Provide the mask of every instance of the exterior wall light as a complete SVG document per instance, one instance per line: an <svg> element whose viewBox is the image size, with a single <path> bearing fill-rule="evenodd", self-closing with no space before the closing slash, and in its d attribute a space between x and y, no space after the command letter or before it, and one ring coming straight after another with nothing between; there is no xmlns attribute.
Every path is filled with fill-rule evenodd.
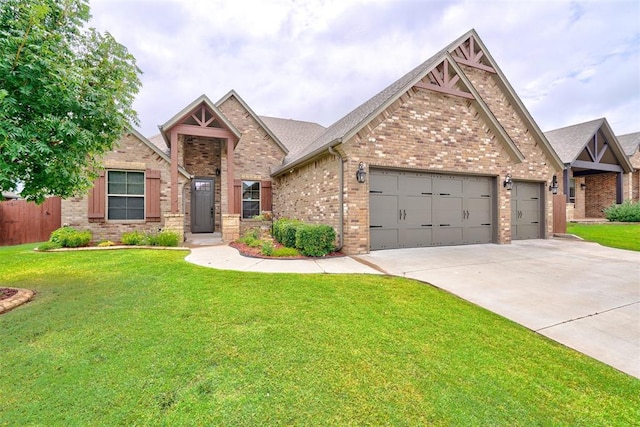
<svg viewBox="0 0 640 427"><path fill-rule="evenodd" d="M557 178L555 174L552 178L552 182L550 186L549 187L549 191L551 191L553 195L556 195L558 192L558 187Z"/></svg>
<svg viewBox="0 0 640 427"><path fill-rule="evenodd" d="M580 186L581 190L585 190L586 188L586 183L582 182L581 184L580 182Z"/></svg>
<svg viewBox="0 0 640 427"><path fill-rule="evenodd" d="M364 168L364 163L360 161L356 174L356 178L358 183L365 183L366 179L366 174L367 174Z"/></svg>
<svg viewBox="0 0 640 427"><path fill-rule="evenodd" d="M513 187L513 183L511 174L509 173L507 173L503 182L503 187L506 188L507 191L511 191Z"/></svg>

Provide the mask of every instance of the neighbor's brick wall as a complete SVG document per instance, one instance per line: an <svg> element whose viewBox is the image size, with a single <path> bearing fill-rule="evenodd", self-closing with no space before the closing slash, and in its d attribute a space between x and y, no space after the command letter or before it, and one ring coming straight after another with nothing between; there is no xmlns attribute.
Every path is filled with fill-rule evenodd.
<svg viewBox="0 0 640 427"><path fill-rule="evenodd" d="M585 177L586 189L584 190L585 196L585 218L604 218L605 216L602 210L616 202L616 173L603 173L605 174L590 175Z"/></svg>
<svg viewBox="0 0 640 427"><path fill-rule="evenodd" d="M640 202L640 150L637 150L634 155L630 157L631 164L634 168L634 172L630 176L630 193L632 201L636 202Z"/></svg>
<svg viewBox="0 0 640 427"><path fill-rule="evenodd" d="M169 214L171 210L170 201L170 165L145 144L132 134L125 134L115 148L104 156L104 166L108 169L143 171L147 168L161 171L161 210L163 217L160 222L130 221L106 221L102 223L89 223L88 218L88 195L62 200L61 207L61 223L83 230L88 230L92 232L94 241L106 240L119 241L123 233L135 230L153 232L164 226L164 215ZM181 189L185 182L186 178L179 173L179 183ZM182 207L182 195L179 191L179 206Z"/></svg>

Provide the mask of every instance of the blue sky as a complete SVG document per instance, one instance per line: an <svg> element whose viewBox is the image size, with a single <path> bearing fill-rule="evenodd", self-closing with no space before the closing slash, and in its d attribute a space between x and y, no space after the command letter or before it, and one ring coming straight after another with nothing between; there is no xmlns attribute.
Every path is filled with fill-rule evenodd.
<svg viewBox="0 0 640 427"><path fill-rule="evenodd" d="M91 0L92 26L102 31L108 31L134 55L143 71L142 88L134 105L141 121L139 129L146 137L158 133L157 127L203 93L215 102L233 88L258 114L316 122L328 126L470 29L475 29L541 129L545 131L606 116L616 135L640 131L640 1L460 1L386 0Z"/></svg>

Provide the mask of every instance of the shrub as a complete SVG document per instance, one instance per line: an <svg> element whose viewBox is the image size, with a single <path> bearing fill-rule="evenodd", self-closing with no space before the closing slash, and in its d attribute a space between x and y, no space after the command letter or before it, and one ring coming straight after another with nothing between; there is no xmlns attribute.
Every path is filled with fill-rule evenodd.
<svg viewBox="0 0 640 427"><path fill-rule="evenodd" d="M255 242L260 242L259 238L260 234L258 230L256 229L248 229L238 241L252 247L257 247ZM257 245L260 246L261 243Z"/></svg>
<svg viewBox="0 0 640 427"><path fill-rule="evenodd" d="M38 251L47 251L61 248L61 246L57 243L49 241L41 243L38 247Z"/></svg>
<svg viewBox="0 0 640 427"><path fill-rule="evenodd" d="M266 241L262 243L262 254L266 256L272 256L272 255L274 251L274 246L272 242Z"/></svg>
<svg viewBox="0 0 640 427"><path fill-rule="evenodd" d="M162 231L156 234L149 234L145 237L147 237L148 244L154 246L173 247L177 247L179 244L179 236L176 232L170 231Z"/></svg>
<svg viewBox="0 0 640 427"><path fill-rule="evenodd" d="M614 204L604 209L605 216L609 221L616 222L640 222L640 202L632 203L630 199L621 204Z"/></svg>
<svg viewBox="0 0 640 427"><path fill-rule="evenodd" d="M299 251L294 248L284 247L280 247L282 248L275 249L272 254L273 257L294 257L299 255Z"/></svg>
<svg viewBox="0 0 640 427"><path fill-rule="evenodd" d="M336 237L334 229L330 226L317 224L318 225L302 225L297 228L295 244L303 255L308 256L320 257L332 252L335 248L334 242Z"/></svg>
<svg viewBox="0 0 640 427"><path fill-rule="evenodd" d="M68 226L64 226L51 233L49 241L59 245L59 247L67 247L72 248L86 246L91 242L92 235L90 231L86 230L84 231L80 231Z"/></svg>
<svg viewBox="0 0 640 427"><path fill-rule="evenodd" d="M298 226L302 224L302 221L286 218L281 218L274 222L273 227L273 235L274 239L285 246L295 248L295 233Z"/></svg>
<svg viewBox="0 0 640 427"><path fill-rule="evenodd" d="M143 245L147 243L147 238L145 234L141 232L137 231L131 231L133 232L124 233L121 238L122 243L125 245L129 245L136 246Z"/></svg>

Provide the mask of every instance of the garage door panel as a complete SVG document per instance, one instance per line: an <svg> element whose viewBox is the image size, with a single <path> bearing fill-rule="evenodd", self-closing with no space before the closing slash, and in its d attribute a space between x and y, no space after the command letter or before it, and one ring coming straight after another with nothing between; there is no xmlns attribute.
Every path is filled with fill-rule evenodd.
<svg viewBox="0 0 640 427"><path fill-rule="evenodd" d="M400 230L399 236L400 247L421 247L432 246L432 229L429 227L423 227L417 228L413 227Z"/></svg>
<svg viewBox="0 0 640 427"><path fill-rule="evenodd" d="M433 231L433 245L458 245L463 243L463 227L436 227Z"/></svg>
<svg viewBox="0 0 640 427"><path fill-rule="evenodd" d="M406 209L403 209L403 221L408 226L413 226L432 225L432 198L429 196L413 196L404 198L403 206L406 206Z"/></svg>
<svg viewBox="0 0 640 427"><path fill-rule="evenodd" d="M454 176L439 176L434 178L433 186L434 188L434 193L445 196L450 195L450 196L461 195L463 192L463 184L462 177Z"/></svg>
<svg viewBox="0 0 640 427"><path fill-rule="evenodd" d="M540 238L542 234L541 229L541 185L538 183L518 182L514 182L511 198L511 206L512 218L511 222L512 228L512 239L515 240Z"/></svg>
<svg viewBox="0 0 640 427"><path fill-rule="evenodd" d="M370 230L371 250L397 248L399 247L398 230L396 229L387 229L371 228Z"/></svg>
<svg viewBox="0 0 640 427"><path fill-rule="evenodd" d="M399 176L387 173L381 172L372 172L370 176L370 193L385 194L397 194L399 186Z"/></svg>
<svg viewBox="0 0 640 427"><path fill-rule="evenodd" d="M391 227L397 227L399 214L398 201L398 196L373 194L370 198L370 208L371 212L370 217L370 225L374 226Z"/></svg>
<svg viewBox="0 0 640 427"><path fill-rule="evenodd" d="M421 174L417 174L413 176L402 176L399 184L401 192L406 195L411 196L428 196L432 194L432 180L430 176Z"/></svg>
<svg viewBox="0 0 640 427"><path fill-rule="evenodd" d="M492 230L491 226L473 226L465 228L464 239L466 243L474 244L485 243L492 243Z"/></svg>
<svg viewBox="0 0 640 427"><path fill-rule="evenodd" d="M449 225L446 226L457 226L462 223L463 207L463 199L460 197L447 197L445 198L441 197L437 199L434 211L434 224L441 226Z"/></svg>
<svg viewBox="0 0 640 427"><path fill-rule="evenodd" d="M491 242L495 236L492 222L494 206L493 194L495 182L493 178L466 176L433 174L408 171L383 171L374 169L370 173L370 224L371 250L380 249Z"/></svg>

